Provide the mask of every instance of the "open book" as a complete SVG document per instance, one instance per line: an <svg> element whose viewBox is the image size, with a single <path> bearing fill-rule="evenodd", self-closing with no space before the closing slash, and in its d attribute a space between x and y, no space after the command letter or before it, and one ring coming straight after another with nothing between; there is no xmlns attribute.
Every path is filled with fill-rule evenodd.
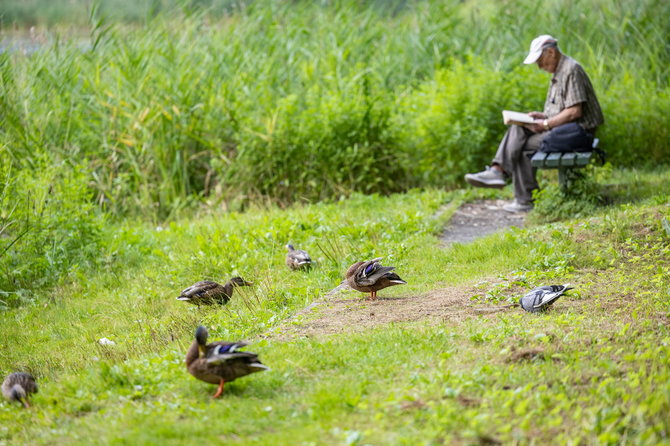
<svg viewBox="0 0 670 446"><path fill-rule="evenodd" d="M502 112L503 116L503 120L505 125L509 125L514 124L518 125L531 124L536 121L526 113L517 112L513 111L503 110Z"/></svg>

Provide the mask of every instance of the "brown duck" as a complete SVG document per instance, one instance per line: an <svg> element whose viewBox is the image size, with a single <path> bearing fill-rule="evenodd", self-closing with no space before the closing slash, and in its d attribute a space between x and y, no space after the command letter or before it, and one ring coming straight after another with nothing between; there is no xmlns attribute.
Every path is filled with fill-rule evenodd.
<svg viewBox="0 0 670 446"><path fill-rule="evenodd" d="M312 265L312 260L308 253L304 250L299 249L295 249L292 244L287 244L286 247L288 251L286 258L286 263L288 267L292 270L309 269Z"/></svg>
<svg viewBox="0 0 670 446"><path fill-rule="evenodd" d="M396 267L390 266L382 266L379 262L382 257L366 261L359 261L350 266L346 273L345 280L350 287L361 292L370 293L370 299L377 299L377 291L387 287L406 284L396 273L392 272Z"/></svg>
<svg viewBox="0 0 670 446"><path fill-rule="evenodd" d="M186 356L186 366L189 373L198 379L213 384L219 384L218 389L212 398L218 398L223 392L225 382L229 382L252 373L270 369L262 364L255 353L238 351L248 344L242 342L230 343L218 341L207 344L208 332L205 327L199 326L195 333L195 339L188 350Z"/></svg>
<svg viewBox="0 0 670 446"><path fill-rule="evenodd" d="M223 285L213 281L200 281L183 290L177 300L189 302L198 305L211 305L217 303L223 305L227 304L232 296L235 287L244 286L250 286L254 284L246 281L240 277L234 277Z"/></svg>
<svg viewBox="0 0 670 446"><path fill-rule="evenodd" d="M7 376L1 386L3 395L10 401L17 401L23 404L26 408L30 407L28 400L28 395L38 392L38 387L34 377L31 374L22 372L16 372Z"/></svg>

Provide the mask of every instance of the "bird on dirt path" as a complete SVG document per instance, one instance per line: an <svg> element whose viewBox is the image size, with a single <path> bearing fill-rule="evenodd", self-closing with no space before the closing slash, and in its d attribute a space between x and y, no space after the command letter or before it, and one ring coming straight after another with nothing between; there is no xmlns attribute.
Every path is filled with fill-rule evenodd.
<svg viewBox="0 0 670 446"><path fill-rule="evenodd" d="M299 249L295 249L292 244L287 244L285 248L289 249L285 260L288 267L292 270L309 269L312 265L312 260L308 253L304 250Z"/></svg>
<svg viewBox="0 0 670 446"><path fill-rule="evenodd" d="M232 343L217 341L207 344L208 332L204 326L198 326L195 333L195 339L186 353L186 365L188 372L196 378L205 382L219 385L213 398L218 398L223 392L225 383L253 373L270 369L262 364L255 353L238 351L249 344L241 342Z"/></svg>
<svg viewBox="0 0 670 446"><path fill-rule="evenodd" d="M189 302L198 305L211 305L217 303L223 305L227 304L232 296L235 287L246 286L250 286L254 284L246 281L240 277L234 277L223 285L213 281L200 281L183 290L177 300Z"/></svg>
<svg viewBox="0 0 670 446"><path fill-rule="evenodd" d="M1 387L3 395L10 401L17 401L23 404L26 409L30 407L28 400L28 395L38 392L38 387L34 377L31 374L22 372L15 372L7 376Z"/></svg>
<svg viewBox="0 0 670 446"><path fill-rule="evenodd" d="M521 298L519 302L523 309L530 312L537 312L544 311L568 290L573 289L574 288L568 284L563 285L553 285L536 287Z"/></svg>
<svg viewBox="0 0 670 446"><path fill-rule="evenodd" d="M387 287L398 285L403 285L407 283L399 277L396 273L392 272L396 267L390 266L382 266L379 261L383 258L379 257L368 261L359 261L350 266L346 272L345 279L349 286L354 289L361 292L370 293L369 298L373 300L377 298L377 291Z"/></svg>

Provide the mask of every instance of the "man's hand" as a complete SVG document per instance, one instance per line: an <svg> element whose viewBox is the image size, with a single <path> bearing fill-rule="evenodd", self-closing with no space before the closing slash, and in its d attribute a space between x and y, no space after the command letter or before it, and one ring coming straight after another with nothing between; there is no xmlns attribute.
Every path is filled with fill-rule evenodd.
<svg viewBox="0 0 670 446"><path fill-rule="evenodd" d="M547 117L543 112L532 111L527 114L532 118L537 119L546 119Z"/></svg>
<svg viewBox="0 0 670 446"><path fill-rule="evenodd" d="M544 126L544 119L535 119L535 122L532 124L526 124L526 127L530 130L535 133L541 133L546 131L546 130Z"/></svg>

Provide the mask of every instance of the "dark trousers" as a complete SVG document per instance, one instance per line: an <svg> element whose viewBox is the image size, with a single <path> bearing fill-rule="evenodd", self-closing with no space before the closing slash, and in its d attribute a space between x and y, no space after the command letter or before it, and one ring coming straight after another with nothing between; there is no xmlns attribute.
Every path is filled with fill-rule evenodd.
<svg viewBox="0 0 670 446"><path fill-rule="evenodd" d="M538 188L536 177L536 169L532 168L530 158L533 154L539 150L541 143L547 132L538 133L534 133L524 127L515 125L511 125L504 136L492 163L500 165L506 173L512 177L514 190L515 199L520 203L527 204L532 201L532 191Z"/></svg>

